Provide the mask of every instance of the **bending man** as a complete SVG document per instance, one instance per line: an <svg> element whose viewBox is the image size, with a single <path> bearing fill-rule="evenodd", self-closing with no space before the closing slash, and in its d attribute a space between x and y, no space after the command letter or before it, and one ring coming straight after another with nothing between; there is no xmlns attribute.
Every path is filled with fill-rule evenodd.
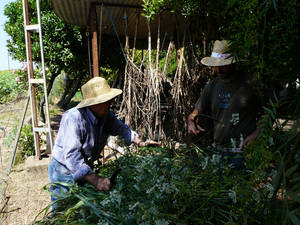
<svg viewBox="0 0 300 225"><path fill-rule="evenodd" d="M123 136L127 145L133 143L139 146L146 146L148 142L142 142L137 133L133 131L116 117L110 109L110 106L114 98L122 93L122 90L110 88L105 79L100 77L95 77L82 86L83 100L75 107L65 112L62 118L54 147L52 153L52 158L49 167L49 176L51 184L50 189L52 193L51 200L54 201L58 199L61 193L69 190L67 186L52 184L56 182L63 182L72 184L75 181L88 181L100 191L108 191L111 186L110 178L102 178L93 172L93 162L99 158L100 154L107 142L107 138L111 135L115 136L118 135ZM57 204L54 204L54 210Z"/></svg>

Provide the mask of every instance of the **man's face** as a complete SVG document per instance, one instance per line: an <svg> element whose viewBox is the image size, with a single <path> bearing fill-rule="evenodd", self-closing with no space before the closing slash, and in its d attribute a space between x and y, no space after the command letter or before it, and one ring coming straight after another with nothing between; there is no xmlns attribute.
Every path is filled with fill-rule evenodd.
<svg viewBox="0 0 300 225"><path fill-rule="evenodd" d="M233 74L233 65L228 65L224 66L218 66L212 67L213 72L221 79L227 79L231 78L231 77Z"/></svg>
<svg viewBox="0 0 300 225"><path fill-rule="evenodd" d="M99 118L100 116L100 118L105 116L109 114L109 111L110 107L114 100L109 100L109 101L102 103L100 103L96 105L89 106L89 107L95 116Z"/></svg>

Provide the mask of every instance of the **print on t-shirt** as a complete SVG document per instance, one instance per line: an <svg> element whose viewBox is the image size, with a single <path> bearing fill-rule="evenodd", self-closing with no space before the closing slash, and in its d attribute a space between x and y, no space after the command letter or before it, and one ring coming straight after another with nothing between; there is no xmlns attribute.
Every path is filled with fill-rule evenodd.
<svg viewBox="0 0 300 225"><path fill-rule="evenodd" d="M220 100L219 107L221 109L227 109L229 106L230 99L231 97L231 93L224 93L226 94L220 93L218 96Z"/></svg>

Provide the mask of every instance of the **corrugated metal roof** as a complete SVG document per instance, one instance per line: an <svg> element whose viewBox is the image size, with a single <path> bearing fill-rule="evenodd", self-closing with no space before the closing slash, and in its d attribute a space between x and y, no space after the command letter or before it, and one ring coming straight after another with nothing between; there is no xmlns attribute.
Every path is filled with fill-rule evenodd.
<svg viewBox="0 0 300 225"><path fill-rule="evenodd" d="M88 24L89 10L91 6L96 7L98 26L100 26L101 4L103 3L104 6L102 12L102 34L111 35L115 35L115 32L113 28L112 21L115 25L117 32L120 37L125 36L125 12L127 13L128 25L127 34L132 39L135 34L135 27L137 15L139 15L139 23L137 31L137 39L146 40L148 35L148 30L145 17L141 16L142 10L142 0L107 0L103 1L89 0L51 0L53 8L58 17L67 22L78 26L87 28ZM160 28L162 40L166 33L166 39L171 39L172 36L176 35L177 31L182 34L185 26L186 26L184 18L166 11L161 14L161 26ZM151 35L154 40L157 36L158 17L151 22Z"/></svg>

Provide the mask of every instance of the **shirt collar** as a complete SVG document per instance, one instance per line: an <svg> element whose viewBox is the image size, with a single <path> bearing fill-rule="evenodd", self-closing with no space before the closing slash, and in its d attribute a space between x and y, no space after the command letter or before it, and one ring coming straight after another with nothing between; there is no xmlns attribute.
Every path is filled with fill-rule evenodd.
<svg viewBox="0 0 300 225"><path fill-rule="evenodd" d="M86 110L88 117L91 121L93 125L94 125L98 124L98 120L92 112L87 106L86 109Z"/></svg>

